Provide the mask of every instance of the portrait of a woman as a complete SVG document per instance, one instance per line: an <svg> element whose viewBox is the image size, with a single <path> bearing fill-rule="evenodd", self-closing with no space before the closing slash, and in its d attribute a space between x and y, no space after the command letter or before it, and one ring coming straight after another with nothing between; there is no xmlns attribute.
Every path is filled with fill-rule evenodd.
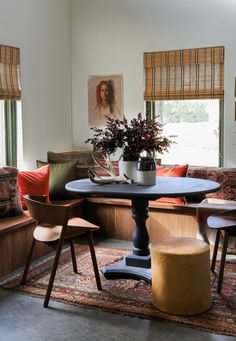
<svg viewBox="0 0 236 341"><path fill-rule="evenodd" d="M98 126L105 125L107 117L118 119L122 119L122 114L117 104L114 82L114 79L103 79L98 81L95 88L96 96L96 104L92 109L90 104L89 121L90 125L94 125Z"/></svg>

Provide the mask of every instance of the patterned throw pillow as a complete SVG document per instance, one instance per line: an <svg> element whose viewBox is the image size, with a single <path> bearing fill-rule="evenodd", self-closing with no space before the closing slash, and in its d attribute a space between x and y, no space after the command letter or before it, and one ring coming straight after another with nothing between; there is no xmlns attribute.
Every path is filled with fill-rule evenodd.
<svg viewBox="0 0 236 341"><path fill-rule="evenodd" d="M187 176L189 177L205 179L215 181L219 183L220 183L221 187L219 191L212 193L206 195L206 197L213 198L215 198L227 200L236 200L236 168L213 167L189 167Z"/></svg>
<svg viewBox="0 0 236 341"><path fill-rule="evenodd" d="M4 168L0 168L0 218L3 218L11 216L16 216L22 214L23 212L20 200L19 189L18 190L17 177L18 171L16 168L12 167L2 167Z"/></svg>

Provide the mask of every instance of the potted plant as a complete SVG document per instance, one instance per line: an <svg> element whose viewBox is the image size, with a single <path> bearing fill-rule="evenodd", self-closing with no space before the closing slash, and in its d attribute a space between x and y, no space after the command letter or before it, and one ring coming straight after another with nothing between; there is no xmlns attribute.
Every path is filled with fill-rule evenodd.
<svg viewBox="0 0 236 341"><path fill-rule="evenodd" d="M87 139L85 143L91 143L93 147L94 151L101 151L102 153L110 155L116 152L119 148L122 149L122 160L130 165L136 170L136 163L141 153L146 152L150 157L155 151L161 154L166 151L167 151L172 141L168 138L162 135L162 125L161 123L143 118L140 112L137 117L128 121L125 115L124 115L122 120L114 119L108 117L106 125L104 129L93 127L91 129L94 133L92 138ZM126 175L128 175L126 170Z"/></svg>

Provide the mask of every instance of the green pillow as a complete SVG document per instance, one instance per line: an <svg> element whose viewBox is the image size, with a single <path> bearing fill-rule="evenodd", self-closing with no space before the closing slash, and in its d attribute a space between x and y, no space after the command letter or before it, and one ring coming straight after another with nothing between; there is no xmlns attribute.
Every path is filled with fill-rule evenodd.
<svg viewBox="0 0 236 341"><path fill-rule="evenodd" d="M76 179L76 168L77 160L76 160L64 163L50 163L49 162L50 167L49 190L50 200L61 200L73 198L77 197L76 193L68 192L65 188L65 184ZM43 166L48 163L46 162L41 161L37 160L36 163L38 168L42 167Z"/></svg>

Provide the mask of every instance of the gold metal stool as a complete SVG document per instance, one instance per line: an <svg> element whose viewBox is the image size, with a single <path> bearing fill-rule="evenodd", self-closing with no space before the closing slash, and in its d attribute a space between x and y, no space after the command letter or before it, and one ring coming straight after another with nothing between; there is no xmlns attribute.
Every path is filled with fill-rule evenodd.
<svg viewBox="0 0 236 341"><path fill-rule="evenodd" d="M210 249L208 244L200 240L188 238L168 238L159 241L151 246L152 268L152 302L158 309L172 314L181 315L189 315L202 313L211 307L211 295L210 272Z"/></svg>

